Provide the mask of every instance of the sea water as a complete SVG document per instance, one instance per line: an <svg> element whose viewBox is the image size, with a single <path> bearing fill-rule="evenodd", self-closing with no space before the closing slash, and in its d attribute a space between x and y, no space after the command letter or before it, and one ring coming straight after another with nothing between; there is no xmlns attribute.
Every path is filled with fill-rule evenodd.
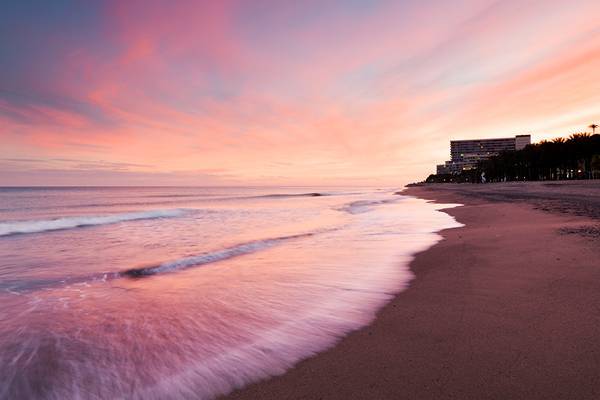
<svg viewBox="0 0 600 400"><path fill-rule="evenodd" d="M372 322L378 309L409 284L412 277L408 265L413 255L440 241L439 230L460 226L452 217L440 211L444 206L401 195L390 189L338 188L116 188L0 188L0 399L116 399L210 399L261 379L281 374L298 362L330 347L348 333Z"/></svg>

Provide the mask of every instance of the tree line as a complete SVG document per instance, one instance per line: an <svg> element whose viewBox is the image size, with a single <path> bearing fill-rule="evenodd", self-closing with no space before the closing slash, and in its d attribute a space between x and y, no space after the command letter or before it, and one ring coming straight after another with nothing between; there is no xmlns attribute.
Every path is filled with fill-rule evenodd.
<svg viewBox="0 0 600 400"><path fill-rule="evenodd" d="M464 171L459 175L431 175L426 181L431 182L480 182L483 172L486 182L515 181L523 181L581 179L600 179L600 134L578 133L566 138L557 138L550 141L545 140L541 142L529 145L521 150L503 152L486 160L480 161L476 169Z"/></svg>

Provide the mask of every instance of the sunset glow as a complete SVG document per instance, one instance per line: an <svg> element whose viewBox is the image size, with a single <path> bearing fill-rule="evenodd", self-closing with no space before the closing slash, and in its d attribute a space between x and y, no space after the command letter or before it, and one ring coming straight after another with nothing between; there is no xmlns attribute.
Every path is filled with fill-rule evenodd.
<svg viewBox="0 0 600 400"><path fill-rule="evenodd" d="M162 1L50 2L4 4L0 19L0 185L398 185L423 178L448 157L449 139L531 134L534 141L582 131L592 122L600 121L600 2L591 0L571 1L492 1L488 0L428 1L232 1L178 2L178 8Z"/></svg>

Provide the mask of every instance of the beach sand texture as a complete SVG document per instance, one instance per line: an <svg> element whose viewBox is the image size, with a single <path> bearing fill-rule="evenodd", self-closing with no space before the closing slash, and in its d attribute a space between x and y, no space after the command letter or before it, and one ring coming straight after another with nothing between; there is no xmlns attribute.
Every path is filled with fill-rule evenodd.
<svg viewBox="0 0 600 400"><path fill-rule="evenodd" d="M381 310L373 324L346 337L334 348L302 362L282 376L252 385L229 395L229 399L600 399L600 227L600 182L549 182L484 185L435 185L409 188L406 194L443 202L462 203L466 206L445 211L467 226L442 232L445 240L415 257L411 267L416 276L410 287Z"/></svg>

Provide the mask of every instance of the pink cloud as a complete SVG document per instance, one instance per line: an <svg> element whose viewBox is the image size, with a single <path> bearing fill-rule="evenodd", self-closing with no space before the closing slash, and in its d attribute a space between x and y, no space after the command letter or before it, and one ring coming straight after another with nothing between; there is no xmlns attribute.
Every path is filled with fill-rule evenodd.
<svg viewBox="0 0 600 400"><path fill-rule="evenodd" d="M111 2L103 17L103 41L82 48L60 48L60 70L52 81L34 82L34 88L53 100L26 104L0 98L0 138L6 144L0 156L81 158L86 166L101 161L136 165L136 180L159 173L163 180L178 175L177 182L196 182L189 171L218 169L224 173L210 176L210 183L226 176L255 184L274 182L297 184L344 182L400 183L421 178L446 157L449 138L510 135L526 130L541 136L589 123L600 116L592 107L600 101L596 84L600 73L600 41L596 17L600 4L585 1L575 8L567 2L502 2L467 0L451 4L386 2L367 9L344 7L332 2L297 3L220 1L210 2L183 2L172 8L157 2ZM545 4L545 18L539 18L540 4ZM86 174L70 174L73 180ZM48 178L51 172L38 172Z"/></svg>

